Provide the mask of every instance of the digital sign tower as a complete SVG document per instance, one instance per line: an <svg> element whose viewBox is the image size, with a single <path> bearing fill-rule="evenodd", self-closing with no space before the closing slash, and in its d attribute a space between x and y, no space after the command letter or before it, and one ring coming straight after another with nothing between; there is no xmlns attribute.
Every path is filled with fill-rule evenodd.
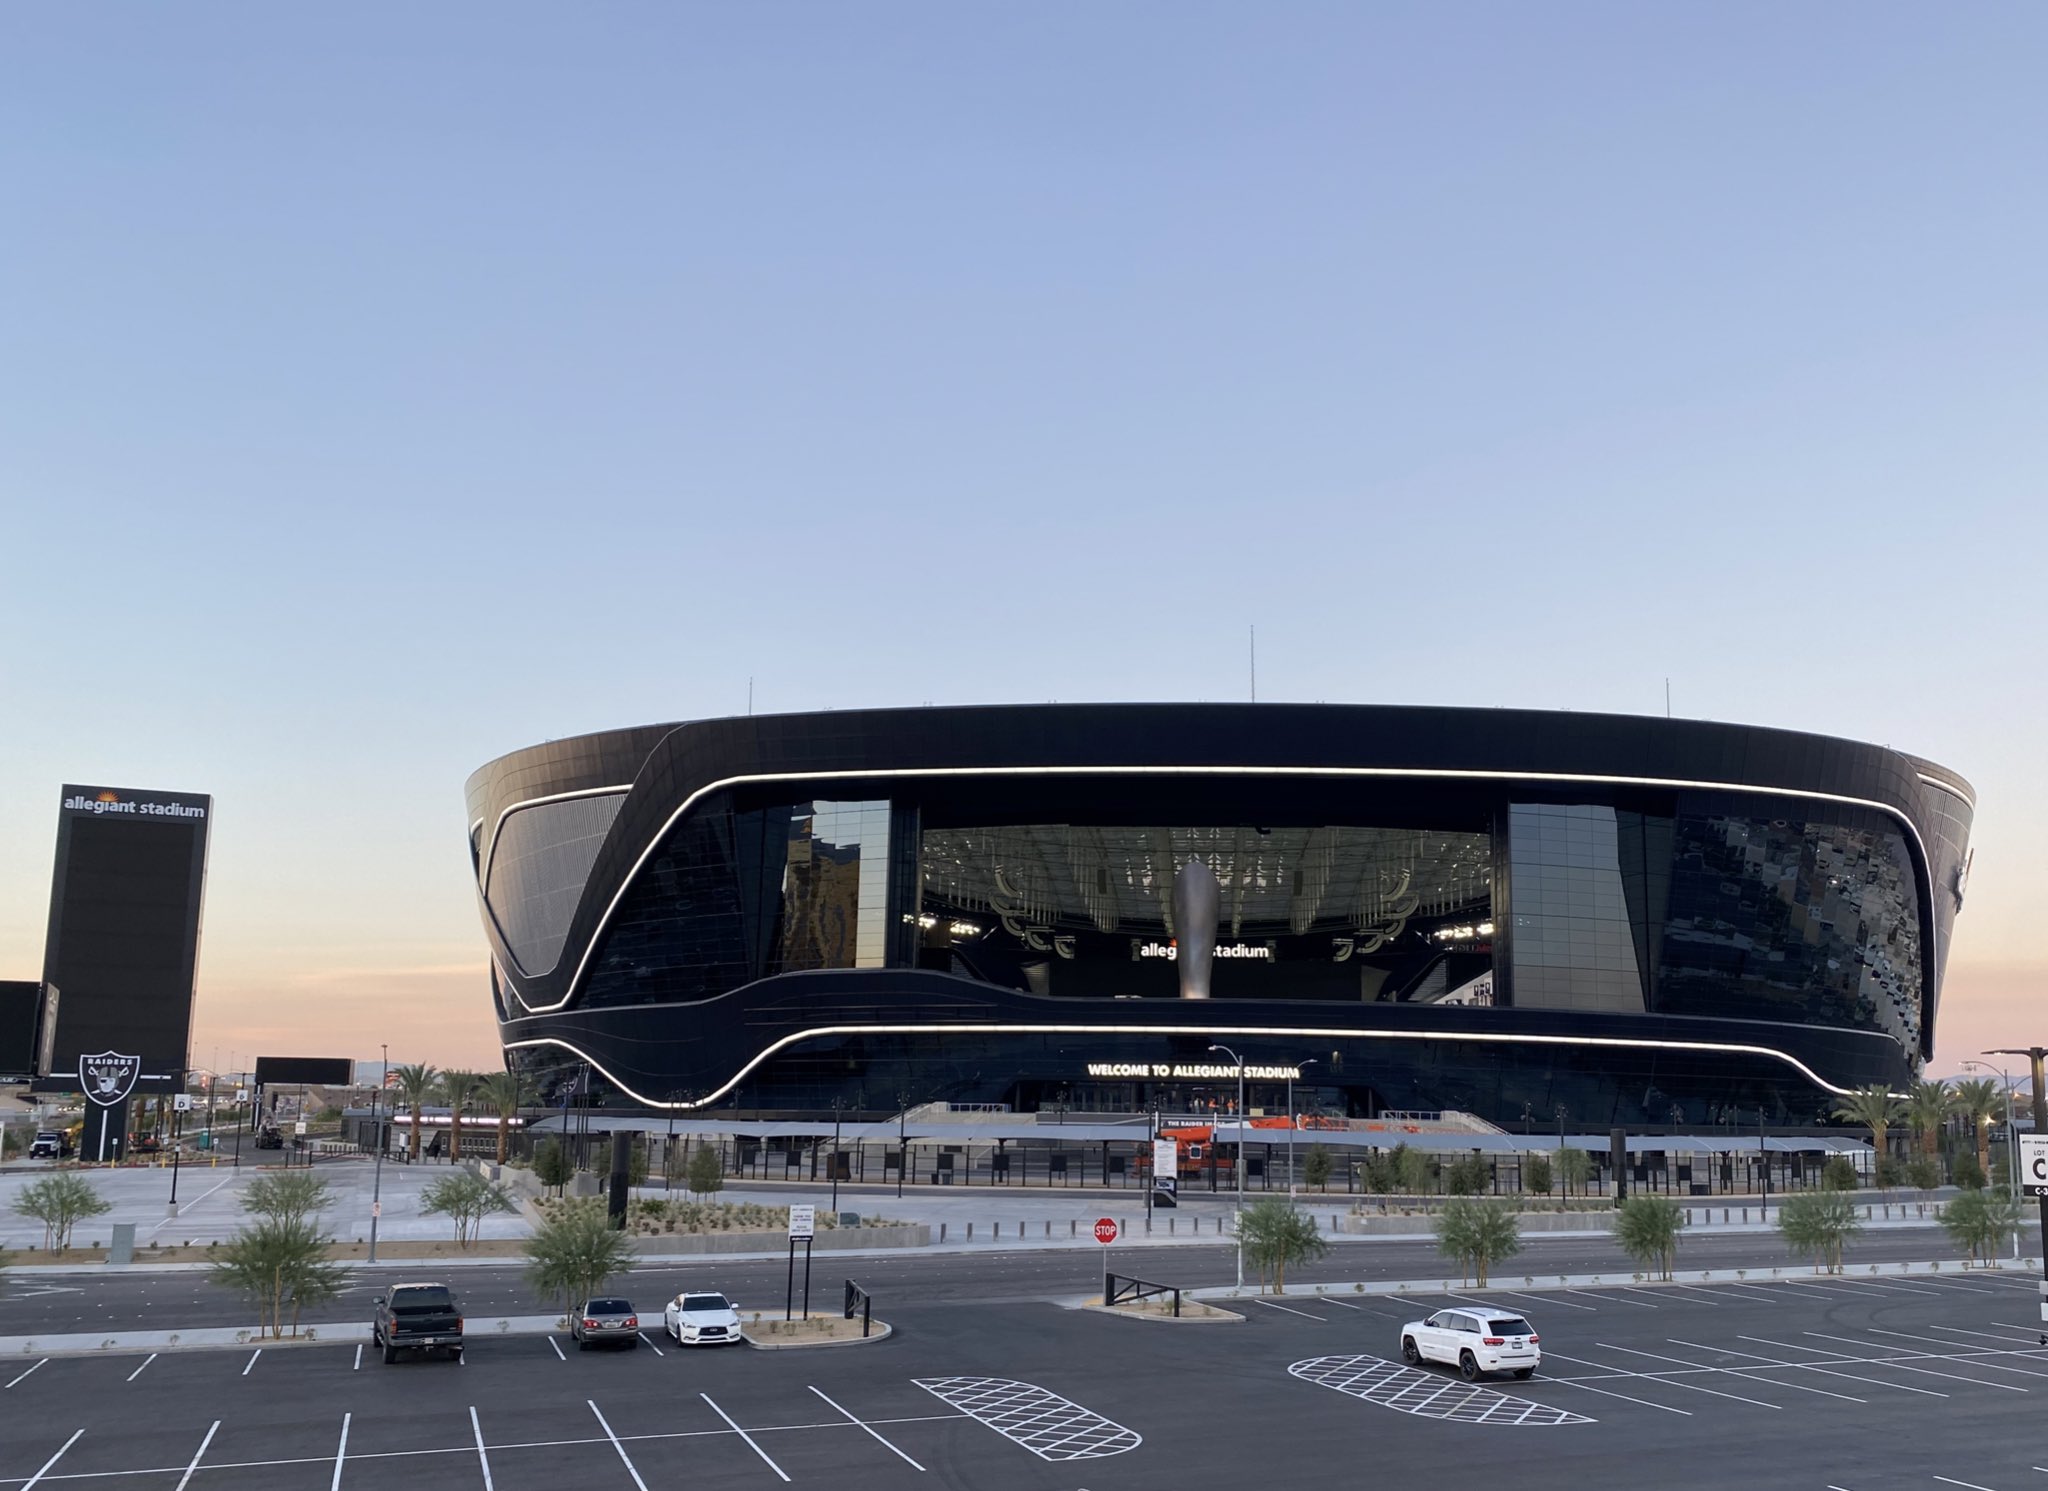
<svg viewBox="0 0 2048 1491"><path fill-rule="evenodd" d="M70 1077L101 1103L118 1091L123 1109L128 1090L167 1092L181 1087L187 1062L199 948L212 801L204 795L65 785L62 796L43 978L57 989L54 1037L44 1031L45 1085ZM104 1081L123 1057L134 1058L131 1076L108 1087Z"/></svg>

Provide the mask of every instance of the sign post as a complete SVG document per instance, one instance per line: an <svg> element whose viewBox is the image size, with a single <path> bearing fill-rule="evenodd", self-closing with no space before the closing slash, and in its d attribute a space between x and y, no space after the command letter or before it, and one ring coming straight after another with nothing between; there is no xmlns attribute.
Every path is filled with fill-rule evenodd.
<svg viewBox="0 0 2048 1491"><path fill-rule="evenodd" d="M1110 1302L1109 1246L1116 1241L1120 1231L1119 1224L1112 1218L1102 1217L1093 1224L1093 1235L1099 1244L1104 1246L1104 1270L1103 1303L1107 1307Z"/></svg>
<svg viewBox="0 0 2048 1491"><path fill-rule="evenodd" d="M808 1319L808 1305L810 1290L812 1248L814 1237L816 1208L814 1204L792 1204L789 1209L789 1248L785 1308L785 1321L792 1319L794 1296L794 1261L797 1242L802 1241L805 1251L804 1316Z"/></svg>
<svg viewBox="0 0 2048 1491"><path fill-rule="evenodd" d="M1152 1143L1153 1204L1164 1209L1177 1207L1177 1172L1178 1140L1170 1138L1163 1139L1155 1138Z"/></svg>

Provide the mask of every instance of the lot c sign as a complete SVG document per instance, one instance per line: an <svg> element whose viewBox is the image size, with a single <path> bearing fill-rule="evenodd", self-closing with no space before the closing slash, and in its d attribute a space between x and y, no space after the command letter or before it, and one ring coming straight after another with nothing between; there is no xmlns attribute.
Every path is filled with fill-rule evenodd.
<svg viewBox="0 0 2048 1491"><path fill-rule="evenodd" d="M1104 1217L1097 1220L1093 1226L1093 1234L1098 1243L1108 1245L1114 1242L1119 1234L1119 1224L1113 1219Z"/></svg>
<svg viewBox="0 0 2048 1491"><path fill-rule="evenodd" d="M2023 1134L2019 1136L2021 1176L2024 1187L2029 1194L2039 1197L2048 1197L2048 1135Z"/></svg>

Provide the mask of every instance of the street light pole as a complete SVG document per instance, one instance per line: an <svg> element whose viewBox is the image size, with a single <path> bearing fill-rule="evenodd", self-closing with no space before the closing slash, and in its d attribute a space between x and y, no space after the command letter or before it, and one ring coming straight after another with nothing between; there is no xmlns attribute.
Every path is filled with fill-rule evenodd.
<svg viewBox="0 0 2048 1491"><path fill-rule="evenodd" d="M376 1150L373 1166L373 1202L369 1230L368 1261L374 1263L377 1257L378 1228L381 1212L381 1169L386 1144L378 1111L379 1098L389 1078L388 1044L382 1044L380 1048L382 1055L380 1082L371 1099L371 1131Z"/></svg>
<svg viewBox="0 0 2048 1491"><path fill-rule="evenodd" d="M1309 1065L1316 1064L1316 1059L1310 1058L1298 1063L1290 1072L1287 1082L1288 1143L1287 1156L1289 1184L1288 1191L1290 1207L1295 1204L1296 1179L1295 1160L1295 1115L1293 1093L1295 1076Z"/></svg>
<svg viewBox="0 0 2048 1491"><path fill-rule="evenodd" d="M1241 1229L1244 1197L1245 1143L1246 1112L1245 1105L1245 1064L1242 1056L1227 1046L1212 1044L1208 1050L1223 1052L1231 1057L1237 1066L1238 1084L1237 1121L1237 1142L1234 1163L1237 1184L1234 1223L1234 1232L1236 1243L1236 1288L1242 1292L1244 1256Z"/></svg>
<svg viewBox="0 0 2048 1491"><path fill-rule="evenodd" d="M2048 1092L2044 1092L2044 1082L2048 1082L2048 1073L2044 1073L2044 1062L2048 1062L2048 1047L2034 1046L2022 1049L2001 1049L1982 1053L2025 1055L2030 1059L2034 1133L2035 1137L2048 1136ZM2039 1210L2043 1232L2043 1252L2042 1311L2044 1327L2048 1327L2048 1193L2039 1196ZM2019 1163L2016 1151L2009 1159L2009 1171L2017 1178ZM2048 1344L2048 1329L2044 1329L2044 1344Z"/></svg>

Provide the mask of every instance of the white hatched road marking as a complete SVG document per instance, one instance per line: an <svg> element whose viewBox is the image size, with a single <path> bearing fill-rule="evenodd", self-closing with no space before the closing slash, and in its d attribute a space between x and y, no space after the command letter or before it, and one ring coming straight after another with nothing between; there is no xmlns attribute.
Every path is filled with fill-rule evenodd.
<svg viewBox="0 0 2048 1491"><path fill-rule="evenodd" d="M1758 1344L1767 1344L1781 1349L1807 1352L1824 1358L1824 1364L1808 1365L1807 1370L1820 1371L1827 1375L1849 1375L1831 1371L1829 1364L1845 1364L1865 1360L1847 1356L1837 1351L1745 1335L1738 1335L1737 1339L1749 1340ZM1950 1394L1861 1374L1852 1378L1868 1386L1881 1386L1916 1394L1948 1398Z"/></svg>
<svg viewBox="0 0 2048 1491"><path fill-rule="evenodd" d="M1550 1426L1590 1423L1596 1420L1552 1406L1370 1355L1312 1357L1289 1365L1289 1375L1412 1416L1466 1423Z"/></svg>
<svg viewBox="0 0 2048 1491"><path fill-rule="evenodd" d="M175 1491L186 1491L186 1487L199 1466L201 1460L219 1427L221 1421L215 1420L211 1425L191 1460L186 1466Z"/></svg>
<svg viewBox="0 0 2048 1491"><path fill-rule="evenodd" d="M1034 1384L1008 1379L966 1376L912 1379L917 1386L1001 1434L1047 1462L1101 1458L1130 1452L1142 1443L1142 1435Z"/></svg>
<svg viewBox="0 0 2048 1491"><path fill-rule="evenodd" d="M735 1433L739 1435L757 1455L785 1483L791 1478L761 1447L746 1430L741 1428L708 1394L700 1392L700 1397Z"/></svg>
<svg viewBox="0 0 2048 1491"><path fill-rule="evenodd" d="M866 1423L854 1415L814 1385L809 1389L833 1409L841 1414L922 1474L926 1468Z"/></svg>

